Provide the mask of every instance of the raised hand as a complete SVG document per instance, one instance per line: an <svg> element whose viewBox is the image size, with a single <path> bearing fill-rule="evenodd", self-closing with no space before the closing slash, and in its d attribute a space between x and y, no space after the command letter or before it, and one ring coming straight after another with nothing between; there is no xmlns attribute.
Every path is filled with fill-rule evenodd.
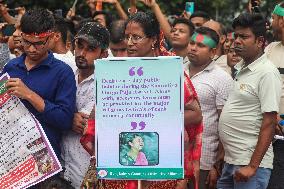
<svg viewBox="0 0 284 189"><path fill-rule="evenodd" d="M251 13L252 7L252 1L253 1L258 5L256 6L260 6L261 2L261 0L249 0L248 7L248 9Z"/></svg>
<svg viewBox="0 0 284 189"><path fill-rule="evenodd" d="M1 33L0 35L0 43L7 43L9 39L9 37L7 36L3 36ZM8 24L6 23L0 23L0 32L1 32L4 26Z"/></svg>
<svg viewBox="0 0 284 189"><path fill-rule="evenodd" d="M94 0L92 1L96 2L100 1L104 3L115 4L119 1L115 0Z"/></svg>
<svg viewBox="0 0 284 189"><path fill-rule="evenodd" d="M95 11L96 9L96 7L95 0L86 0L86 4L88 5L91 10L91 11Z"/></svg>
<svg viewBox="0 0 284 189"><path fill-rule="evenodd" d="M156 1L154 0L137 0L143 3L147 6L150 7L154 7L152 6L156 5Z"/></svg>
<svg viewBox="0 0 284 189"><path fill-rule="evenodd" d="M189 19L191 15L184 10L180 17L184 18Z"/></svg>
<svg viewBox="0 0 284 189"><path fill-rule="evenodd" d="M1 4L0 2L0 14L3 15L7 14L8 13L8 9L6 4Z"/></svg>
<svg viewBox="0 0 284 189"><path fill-rule="evenodd" d="M74 9L70 8L66 16L66 18L70 20L74 17L76 13Z"/></svg>
<svg viewBox="0 0 284 189"><path fill-rule="evenodd" d="M16 10L18 11L18 15L22 15L20 16L24 15L26 11L25 7L17 7Z"/></svg>

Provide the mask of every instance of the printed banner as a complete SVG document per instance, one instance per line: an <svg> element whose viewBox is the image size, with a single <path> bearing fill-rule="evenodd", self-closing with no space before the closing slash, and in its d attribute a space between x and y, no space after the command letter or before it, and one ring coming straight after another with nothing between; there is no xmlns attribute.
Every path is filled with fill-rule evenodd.
<svg viewBox="0 0 284 189"><path fill-rule="evenodd" d="M0 189L22 189L27 188L48 178L61 171L61 166L40 124L36 119L21 102L17 97L9 95L7 90L5 84L9 78L9 74L4 74L0 79L0 147Z"/></svg>
<svg viewBox="0 0 284 189"><path fill-rule="evenodd" d="M156 58L123 58L103 59L96 62L96 113L96 146L97 168L99 178L108 179L183 179L183 139L184 117L183 76L182 59L179 57L158 57Z"/></svg>

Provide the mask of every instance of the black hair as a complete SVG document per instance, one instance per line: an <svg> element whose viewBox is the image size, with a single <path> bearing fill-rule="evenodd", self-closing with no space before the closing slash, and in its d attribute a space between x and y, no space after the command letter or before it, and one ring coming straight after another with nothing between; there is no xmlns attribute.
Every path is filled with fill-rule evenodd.
<svg viewBox="0 0 284 189"><path fill-rule="evenodd" d="M64 18L64 20L66 24L66 25L68 28L68 30L67 31L72 33L74 36L76 34L75 25L72 21L66 18Z"/></svg>
<svg viewBox="0 0 284 189"><path fill-rule="evenodd" d="M188 26L190 34L190 37L193 33L195 28L193 23L189 20L185 18L179 18L175 19L172 25L173 27L177 24L184 24Z"/></svg>
<svg viewBox="0 0 284 189"><path fill-rule="evenodd" d="M190 16L190 20L191 19L195 17L201 17L205 19L207 21L211 20L210 19L210 17L206 12L202 11L196 11Z"/></svg>
<svg viewBox="0 0 284 189"><path fill-rule="evenodd" d="M94 12L94 13L92 17L93 17L93 18L98 15L104 15L104 16L106 23L106 28L109 29L110 25L113 20L113 19L112 15L105 11L98 11Z"/></svg>
<svg viewBox="0 0 284 189"><path fill-rule="evenodd" d="M65 21L63 17L55 15L54 14L55 24L54 31L57 32L59 32L61 35L62 42L66 45L67 39L67 33L69 29L68 26L67 22Z"/></svg>
<svg viewBox="0 0 284 189"><path fill-rule="evenodd" d="M51 31L53 28L54 30L55 21L53 16L51 12L46 9L31 9L33 10L28 10L22 17L20 22L20 26L23 33L31 34L32 33L41 33Z"/></svg>
<svg viewBox="0 0 284 189"><path fill-rule="evenodd" d="M127 144L129 144L129 142L133 143L133 140L137 137L141 137L143 139L142 135L141 135L137 133L136 133L134 134L133 134L129 136L128 135L127 142L128 140Z"/></svg>
<svg viewBox="0 0 284 189"><path fill-rule="evenodd" d="M244 14L240 14L237 18L236 17L233 21L232 27L235 29L237 28L235 27L250 28L252 32L255 36L256 38L261 36L265 38L266 38L266 22L262 15L258 13L252 13L254 14L248 13L242 13Z"/></svg>
<svg viewBox="0 0 284 189"><path fill-rule="evenodd" d="M110 31L110 41L115 44L122 42L124 39L125 30L126 26L126 21L124 20L116 20L111 23L109 33Z"/></svg>
<svg viewBox="0 0 284 189"><path fill-rule="evenodd" d="M160 36L159 38L160 32L160 27L159 23L153 13L149 12L138 12L134 14L128 19L127 24L131 22L134 22L139 24L142 28L144 32L147 37L156 37L157 39L157 41L155 45L156 48L159 48L159 44Z"/></svg>
<svg viewBox="0 0 284 189"><path fill-rule="evenodd" d="M226 35L235 31L234 30L233 28L229 26L230 27L226 27L225 30Z"/></svg>
<svg viewBox="0 0 284 189"><path fill-rule="evenodd" d="M197 33L204 35L206 35L213 39L216 43L217 44L219 44L219 36L216 31L213 30L207 27L203 27L203 26L198 28L194 31Z"/></svg>
<svg viewBox="0 0 284 189"><path fill-rule="evenodd" d="M71 49L75 49L75 35L71 32L68 30L67 35L67 41L71 43Z"/></svg>

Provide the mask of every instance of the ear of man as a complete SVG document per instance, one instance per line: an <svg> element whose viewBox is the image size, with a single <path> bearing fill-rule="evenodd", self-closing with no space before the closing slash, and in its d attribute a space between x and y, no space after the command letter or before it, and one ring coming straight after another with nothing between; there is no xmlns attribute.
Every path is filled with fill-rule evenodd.
<svg viewBox="0 0 284 189"><path fill-rule="evenodd" d="M213 61L215 54L216 56L217 48L211 48L210 51L210 57Z"/></svg>
<svg viewBox="0 0 284 189"><path fill-rule="evenodd" d="M263 48L265 43L265 40L263 36L261 36L257 38L256 41L259 48Z"/></svg>
<svg viewBox="0 0 284 189"><path fill-rule="evenodd" d="M100 58L107 58L108 56L108 50L106 49L102 50L101 49L101 53Z"/></svg>

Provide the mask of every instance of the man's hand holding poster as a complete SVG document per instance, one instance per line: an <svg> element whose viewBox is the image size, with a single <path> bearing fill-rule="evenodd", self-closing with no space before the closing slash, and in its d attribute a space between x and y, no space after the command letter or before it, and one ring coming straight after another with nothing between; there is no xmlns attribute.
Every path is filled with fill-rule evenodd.
<svg viewBox="0 0 284 189"><path fill-rule="evenodd" d="M42 181L61 171L61 166L48 141L39 122L35 118L26 108L17 97L9 95L7 90L5 84L9 78L9 75L5 74L0 79L0 189L12 189L20 188L18 189L26 188Z"/></svg>

